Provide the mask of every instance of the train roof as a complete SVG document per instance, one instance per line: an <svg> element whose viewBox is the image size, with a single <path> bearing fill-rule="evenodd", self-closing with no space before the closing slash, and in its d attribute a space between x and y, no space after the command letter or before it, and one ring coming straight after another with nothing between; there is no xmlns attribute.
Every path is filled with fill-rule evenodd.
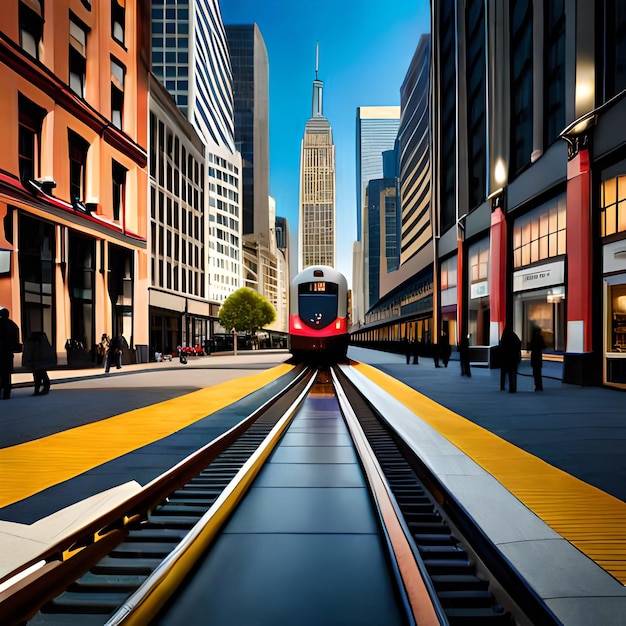
<svg viewBox="0 0 626 626"><path fill-rule="evenodd" d="M293 282L297 283L314 281L322 279L334 282L347 284L347 280L343 274L334 268L329 266L321 265L317 265L313 266L309 266L296 275Z"/></svg>

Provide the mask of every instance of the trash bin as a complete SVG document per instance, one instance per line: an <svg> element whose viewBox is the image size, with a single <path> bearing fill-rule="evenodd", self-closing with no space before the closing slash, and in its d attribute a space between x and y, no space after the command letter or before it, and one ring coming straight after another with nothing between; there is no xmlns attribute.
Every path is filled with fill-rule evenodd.
<svg viewBox="0 0 626 626"><path fill-rule="evenodd" d="M138 344L135 346L136 352L136 363L149 363L148 349L148 345Z"/></svg>

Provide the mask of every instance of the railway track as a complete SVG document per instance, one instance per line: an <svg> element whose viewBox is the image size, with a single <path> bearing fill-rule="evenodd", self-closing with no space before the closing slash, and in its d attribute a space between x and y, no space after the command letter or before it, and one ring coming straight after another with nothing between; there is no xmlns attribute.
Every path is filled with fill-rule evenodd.
<svg viewBox="0 0 626 626"><path fill-rule="evenodd" d="M233 429L149 485L144 492L42 556L39 566L0 594L0 615L6 624L144 624L150 622L211 543L292 420L315 381L315 372L303 370L292 385ZM552 616L499 557L479 531L416 458L337 367L330 375L370 488L398 594L409 624L555 624ZM331 381L327 372L317 373L325 382Z"/></svg>

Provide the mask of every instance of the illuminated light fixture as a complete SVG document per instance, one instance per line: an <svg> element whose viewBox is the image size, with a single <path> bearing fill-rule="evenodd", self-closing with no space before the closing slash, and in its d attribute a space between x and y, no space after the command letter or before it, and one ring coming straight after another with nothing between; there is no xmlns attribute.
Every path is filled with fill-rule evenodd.
<svg viewBox="0 0 626 626"><path fill-rule="evenodd" d="M495 166L494 171L494 176L495 182L499 185L503 185L506 181L506 168L503 159L498 159Z"/></svg>
<svg viewBox="0 0 626 626"><path fill-rule="evenodd" d="M336 330L340 330L341 328L341 320L336 320L335 327Z"/></svg>
<svg viewBox="0 0 626 626"><path fill-rule="evenodd" d="M293 324L293 328L297 330L302 330L303 327L299 319L294 319Z"/></svg>

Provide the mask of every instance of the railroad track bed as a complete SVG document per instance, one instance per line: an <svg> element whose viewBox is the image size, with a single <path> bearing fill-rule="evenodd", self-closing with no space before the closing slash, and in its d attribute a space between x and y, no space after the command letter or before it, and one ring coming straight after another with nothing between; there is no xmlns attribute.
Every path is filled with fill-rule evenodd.
<svg viewBox="0 0 626 626"><path fill-rule="evenodd" d="M391 624L557 624L547 607L532 593L451 495L351 382L347 365L317 372L304 371L284 394L260 408L243 423L176 467L77 536L43 555L43 564L0 594L0 615L7 616L3 623L66 624L194 623L200 614L205 623L292 623L319 624L330 616L338 623L352 623Z"/></svg>

